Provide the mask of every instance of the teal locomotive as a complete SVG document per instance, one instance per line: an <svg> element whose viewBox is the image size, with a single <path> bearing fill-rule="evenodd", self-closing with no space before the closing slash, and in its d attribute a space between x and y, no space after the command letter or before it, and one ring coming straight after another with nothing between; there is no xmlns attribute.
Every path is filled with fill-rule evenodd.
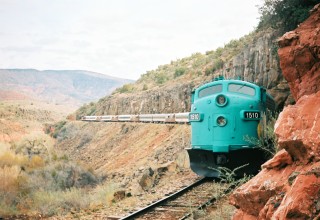
<svg viewBox="0 0 320 220"><path fill-rule="evenodd" d="M216 177L220 175L219 167L226 167L232 170L238 170L237 175L249 174L253 174L259 169L261 164L265 161L264 154L261 149L253 145L246 137L255 138L260 138L263 134L263 127L266 126L266 119L267 109L274 111L275 107L275 103L272 97L268 94L264 88L249 82L238 80L227 80L220 78L201 86L192 92L191 101L191 110L189 114L189 121L192 127L191 148L187 149L189 156L191 169L199 175L209 177Z"/></svg>

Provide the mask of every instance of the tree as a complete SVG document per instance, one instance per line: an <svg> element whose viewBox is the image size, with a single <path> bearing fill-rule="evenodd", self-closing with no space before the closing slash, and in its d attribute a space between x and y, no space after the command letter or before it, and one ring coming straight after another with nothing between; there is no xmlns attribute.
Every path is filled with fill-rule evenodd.
<svg viewBox="0 0 320 220"><path fill-rule="evenodd" d="M266 28L271 27L280 30L281 34L294 29L302 22L307 18L308 18L310 9L320 2L319 0L265 0L263 5L259 9L261 15L259 24L258 29Z"/></svg>

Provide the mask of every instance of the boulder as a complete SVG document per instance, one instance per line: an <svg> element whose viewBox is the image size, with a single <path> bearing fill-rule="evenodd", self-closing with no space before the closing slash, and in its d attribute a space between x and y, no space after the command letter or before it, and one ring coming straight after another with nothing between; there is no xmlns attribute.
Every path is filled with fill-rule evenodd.
<svg viewBox="0 0 320 220"><path fill-rule="evenodd" d="M319 162L308 165L301 165L293 164L281 169L264 169L256 176L248 182L235 190L229 199L230 204L234 205L238 209L232 218L235 220L258 219L312 219L319 215L320 211L320 162Z"/></svg>
<svg viewBox="0 0 320 220"><path fill-rule="evenodd" d="M279 205L279 207L273 216L276 219L286 219L290 218L299 219L311 219L316 216L314 214L319 214L320 210L319 206L316 205L319 203L320 183L320 162L312 166L306 171L297 176L293 182L291 187L288 191L285 197Z"/></svg>
<svg viewBox="0 0 320 220"><path fill-rule="evenodd" d="M303 96L294 106L287 106L280 115L275 125L275 132L278 138L278 143L280 147L286 149L293 158L302 162L306 164L311 161L320 161L320 91L315 94Z"/></svg>
<svg viewBox="0 0 320 220"><path fill-rule="evenodd" d="M139 185L140 185L142 189L146 191L150 189L154 186L157 174L156 176L155 173L153 169L149 167L148 169L144 170L143 174L142 175L142 176L139 181Z"/></svg>
<svg viewBox="0 0 320 220"><path fill-rule="evenodd" d="M262 168L271 169L280 169L284 167L293 163L292 158L289 153L286 150L282 149L284 150L279 151L274 157L262 165Z"/></svg>
<svg viewBox="0 0 320 220"><path fill-rule="evenodd" d="M292 167L287 167L280 170L268 169L264 169L256 176L248 182L237 189L232 193L229 199L230 204L234 205L236 208L240 209L240 211L258 218L259 214L270 201L269 200L286 191L289 186L288 179L292 172L296 169ZM238 220L235 215L233 219Z"/></svg>

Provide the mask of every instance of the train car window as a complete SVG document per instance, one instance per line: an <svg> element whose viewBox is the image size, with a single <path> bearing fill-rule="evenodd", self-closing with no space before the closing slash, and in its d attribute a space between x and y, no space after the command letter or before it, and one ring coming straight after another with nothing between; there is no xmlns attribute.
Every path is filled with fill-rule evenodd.
<svg viewBox="0 0 320 220"><path fill-rule="evenodd" d="M254 88L247 86L243 84L242 85L240 84L229 84L228 87L228 91L230 92L234 92L243 94L253 96L255 96L256 92L256 90Z"/></svg>
<svg viewBox="0 0 320 220"><path fill-rule="evenodd" d="M200 98L202 98L213 94L218 93L222 91L222 84L216 84L218 85L214 85L203 89L199 91L198 96Z"/></svg>

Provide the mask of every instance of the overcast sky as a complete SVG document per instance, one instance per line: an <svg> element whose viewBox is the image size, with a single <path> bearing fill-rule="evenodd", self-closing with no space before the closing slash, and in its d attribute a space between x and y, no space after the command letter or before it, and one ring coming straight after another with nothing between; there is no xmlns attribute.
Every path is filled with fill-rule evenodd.
<svg viewBox="0 0 320 220"><path fill-rule="evenodd" d="M124 78L137 79L147 71L155 69L160 65L166 64L173 60L189 56L194 53L199 52L203 53L221 46L233 39L237 39L254 30L258 23L259 14L257 6L262 4L261 0L138 0L0 0L0 68L33 68L41 70L51 69L55 70L74 69L87 70Z"/></svg>

